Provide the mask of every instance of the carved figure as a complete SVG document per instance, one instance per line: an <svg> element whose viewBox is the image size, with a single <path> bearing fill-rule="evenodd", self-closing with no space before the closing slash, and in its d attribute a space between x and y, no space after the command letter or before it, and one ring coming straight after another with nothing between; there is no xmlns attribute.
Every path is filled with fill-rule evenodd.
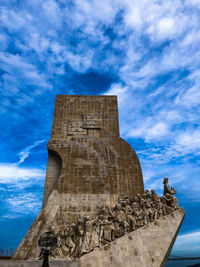
<svg viewBox="0 0 200 267"><path fill-rule="evenodd" d="M133 198L132 205L132 209L135 210L135 211L140 209L141 208L140 205L138 197L137 196Z"/></svg>
<svg viewBox="0 0 200 267"><path fill-rule="evenodd" d="M129 231L131 231L135 230L136 224L136 220L133 215L133 209L129 206L131 205L126 205L125 213L126 215L126 221L128 222L129 226Z"/></svg>
<svg viewBox="0 0 200 267"><path fill-rule="evenodd" d="M54 251L55 258L65 258L65 255L63 254L62 247L63 239L61 235L60 234L59 232L57 235L57 246Z"/></svg>
<svg viewBox="0 0 200 267"><path fill-rule="evenodd" d="M151 205L151 203L147 201L146 201L144 206L144 210L147 216L147 220L151 222L153 221L154 216L153 215L153 211Z"/></svg>
<svg viewBox="0 0 200 267"><path fill-rule="evenodd" d="M160 198L156 193L154 189L151 189L151 198L153 202L155 202L159 200Z"/></svg>
<svg viewBox="0 0 200 267"><path fill-rule="evenodd" d="M163 180L164 188L164 194L163 198L166 204L170 206L171 208L176 209L178 208L178 203L177 198L173 195L176 194L176 190L172 187L169 186L168 182L168 178L165 177Z"/></svg>
<svg viewBox="0 0 200 267"><path fill-rule="evenodd" d="M68 257L70 258L74 258L74 251L76 247L75 242L75 235L76 237L75 230L75 225L74 223L72 224L68 227L67 228L64 232L64 237L65 241L62 248L65 249L65 253L66 252Z"/></svg>
<svg viewBox="0 0 200 267"><path fill-rule="evenodd" d="M112 208L107 206L103 206L95 217L91 218L87 216L78 219L76 224L73 223L61 230L55 235L54 231L50 228L48 234L52 237L57 238L57 247L50 253L51 257L71 259L77 258L91 251L96 248L104 245L122 236L159 218L178 208L178 203L177 198L173 195L177 192L173 187L169 187L168 182L168 178L164 178L163 182L164 186L164 194L162 198L157 195L154 189L151 190L151 194L147 189L143 195L138 194L132 199L130 199L126 196L122 196L118 198L118 203ZM41 245L43 241L49 241L45 239L47 234L48 233L44 233L41 237ZM43 248L39 257L41 259L46 252Z"/></svg>
<svg viewBox="0 0 200 267"><path fill-rule="evenodd" d="M92 219L91 220L89 216L87 216L84 218L85 226L85 232L83 241L81 251L81 253L87 253L91 251L96 247L99 246L99 237L97 233L94 229L96 229L94 225L97 223L98 219L98 217L96 217Z"/></svg>
<svg viewBox="0 0 200 267"><path fill-rule="evenodd" d="M125 207L128 203L129 205L129 200L128 196L126 196L122 195L122 196L118 198L118 203L123 207Z"/></svg>
<svg viewBox="0 0 200 267"><path fill-rule="evenodd" d="M84 221L80 218L79 217L76 228L77 235L76 250L76 256L79 257L80 257L81 253L81 250L84 239L85 232Z"/></svg>

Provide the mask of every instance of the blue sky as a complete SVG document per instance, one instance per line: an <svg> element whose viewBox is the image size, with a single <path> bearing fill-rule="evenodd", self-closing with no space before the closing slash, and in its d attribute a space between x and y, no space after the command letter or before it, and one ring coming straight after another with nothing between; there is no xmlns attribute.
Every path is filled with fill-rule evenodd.
<svg viewBox="0 0 200 267"><path fill-rule="evenodd" d="M97 0L22 0L1 0L0 8L0 127L1 148L0 153L0 230L0 248L17 247L38 213L41 207L47 157L46 145L50 136L56 94L105 94L118 95L120 126L121 136L130 143L139 156L143 171L145 188L153 188L162 195L162 178L167 176L171 185L177 189L179 202L186 210L186 216L173 251L174 254L195 256L200 254L200 150L200 89L200 0L183 1L139 0L134 1L126 0L105 1Z"/></svg>

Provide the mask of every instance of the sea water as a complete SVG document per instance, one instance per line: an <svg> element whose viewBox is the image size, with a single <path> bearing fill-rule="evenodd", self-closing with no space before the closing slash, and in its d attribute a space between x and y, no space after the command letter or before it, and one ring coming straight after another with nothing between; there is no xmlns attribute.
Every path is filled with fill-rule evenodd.
<svg viewBox="0 0 200 267"><path fill-rule="evenodd" d="M195 265L193 266L195 267L199 266L200 267L200 260L179 260L177 261L168 261L166 265L164 266L167 267L186 267ZM196 265L197 264L199 265Z"/></svg>

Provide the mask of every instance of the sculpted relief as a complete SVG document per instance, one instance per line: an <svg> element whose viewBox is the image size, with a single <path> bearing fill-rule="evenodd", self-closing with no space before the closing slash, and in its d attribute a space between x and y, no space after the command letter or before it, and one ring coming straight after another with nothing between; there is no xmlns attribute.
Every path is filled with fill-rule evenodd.
<svg viewBox="0 0 200 267"><path fill-rule="evenodd" d="M179 208L177 198L173 195L176 194L176 190L168 185L168 177L163 179L164 189L163 196L161 197L157 195L154 189L145 191L143 195L138 194L132 199L126 196L122 196L118 199L118 203L112 208L104 205L97 215L93 217L86 216L79 218L77 222L73 223L62 229L57 233L51 228L48 233L52 236L57 237L57 244L55 249L50 253L52 258L60 258L72 260L80 257L85 254L114 240L124 235L150 223L159 218L166 215ZM40 260L43 256L44 248L41 248ZM40 238L39 242L41 245L41 240L47 233L44 233Z"/></svg>

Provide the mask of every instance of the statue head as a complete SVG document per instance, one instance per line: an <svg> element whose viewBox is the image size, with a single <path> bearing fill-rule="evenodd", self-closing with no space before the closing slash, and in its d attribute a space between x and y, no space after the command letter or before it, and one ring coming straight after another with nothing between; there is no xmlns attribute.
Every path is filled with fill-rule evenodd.
<svg viewBox="0 0 200 267"><path fill-rule="evenodd" d="M146 189L145 192L146 195L149 195L150 193L148 189Z"/></svg>
<svg viewBox="0 0 200 267"><path fill-rule="evenodd" d="M54 232L55 228L55 226L48 226L48 232Z"/></svg>
<svg viewBox="0 0 200 267"><path fill-rule="evenodd" d="M78 224L82 224L83 222L81 218L78 218L78 222L77 220Z"/></svg>
<svg viewBox="0 0 200 267"><path fill-rule="evenodd" d="M104 213L108 214L109 212L109 207L106 205L105 204L102 210Z"/></svg>
<svg viewBox="0 0 200 267"><path fill-rule="evenodd" d="M133 199L133 202L138 202L138 197L136 195Z"/></svg>
<svg viewBox="0 0 200 267"><path fill-rule="evenodd" d="M91 218L89 216L84 216L84 221L87 221Z"/></svg>
<svg viewBox="0 0 200 267"><path fill-rule="evenodd" d="M76 225L77 224L73 223L70 225L73 230L76 226Z"/></svg>
<svg viewBox="0 0 200 267"><path fill-rule="evenodd" d="M168 178L166 176L163 180L163 184L167 184L168 182Z"/></svg>
<svg viewBox="0 0 200 267"><path fill-rule="evenodd" d="M151 189L151 193L154 194L155 194L155 190L153 189Z"/></svg>
<svg viewBox="0 0 200 267"><path fill-rule="evenodd" d="M115 206L116 211L117 210L121 209L121 207L119 203L118 202Z"/></svg>

